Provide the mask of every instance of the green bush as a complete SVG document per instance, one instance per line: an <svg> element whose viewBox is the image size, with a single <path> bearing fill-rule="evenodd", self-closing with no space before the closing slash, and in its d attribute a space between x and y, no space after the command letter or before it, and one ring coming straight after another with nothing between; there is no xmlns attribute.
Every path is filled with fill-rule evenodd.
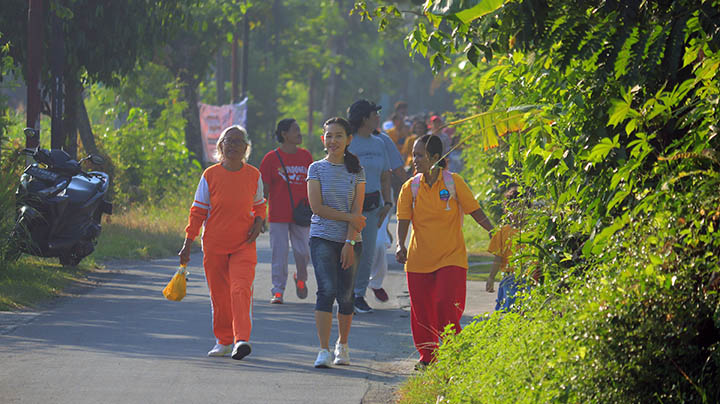
<svg viewBox="0 0 720 404"><path fill-rule="evenodd" d="M403 391L403 402L594 402L598 403L685 402L720 403L720 303L718 299L720 242L720 135L720 68L720 38L717 34L717 2L673 1L669 11L650 3L548 3L539 14L524 12L532 1L508 2L494 14L465 26L453 19L445 19L454 29L452 47L466 40L469 60L478 68L459 65L450 72L456 90L463 94L460 105L468 113L528 105L521 130L506 134L496 149L485 150L496 133L487 134L494 124L482 118L459 129L467 144L469 176L483 195L496 199L508 183L518 183L525 204L520 204L526 222L512 264L539 268L545 279L514 306L513 313L494 314L467 327L458 337L447 337L429 371L412 379ZM477 63L478 49L484 49L489 64ZM448 44L452 41L435 33L429 36Z"/></svg>
<svg viewBox="0 0 720 404"><path fill-rule="evenodd" d="M110 159L114 201L118 207L127 208L134 203L153 204L176 192L188 192L196 183L201 168L197 162L189 160L184 138L184 129L185 121L181 114L186 104L179 100L180 91L175 82L165 86L166 96L155 101L155 105L148 105L148 109L133 106L119 98L113 90L95 86L91 93L92 100L89 104L89 113L97 117L95 131L98 135L98 146Z"/></svg>
<svg viewBox="0 0 720 404"><path fill-rule="evenodd" d="M18 140L10 140L7 135L8 128L14 126L16 116L11 114L5 110L2 97L0 97L0 109L3 113L0 116L0 174L0 218L0 273L7 262L8 254L12 247L7 236L12 230L15 224L16 218L15 193L21 173L24 167L24 156L18 153L24 145Z"/></svg>
<svg viewBox="0 0 720 404"><path fill-rule="evenodd" d="M658 193L656 201L674 214L649 216L633 221L608 244L606 253L616 256L613 260L594 267L580 278L536 288L521 301L513 313L488 315L469 325L457 336L448 337L438 353L438 363L407 384L402 402L484 403L489 402L596 402L600 403L683 402L720 402L720 334L720 300L717 293L718 284L708 282L719 268L720 246L720 197L717 193L720 176L709 178L685 184L693 193L670 190Z"/></svg>

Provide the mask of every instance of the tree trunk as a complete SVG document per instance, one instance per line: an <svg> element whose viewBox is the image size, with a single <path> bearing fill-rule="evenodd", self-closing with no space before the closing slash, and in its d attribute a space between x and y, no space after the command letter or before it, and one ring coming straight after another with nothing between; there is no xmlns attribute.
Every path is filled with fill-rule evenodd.
<svg viewBox="0 0 720 404"><path fill-rule="evenodd" d="M188 106L183 112L183 116L186 120L185 131L185 139L186 145L189 151L189 159L198 161L202 164L204 164L201 130L199 118L198 98L197 89L199 83L187 74L180 74L180 80L183 84L183 90L184 98Z"/></svg>
<svg viewBox="0 0 720 404"><path fill-rule="evenodd" d="M52 33L50 61L52 75L51 102L51 149L62 149L64 145L64 132L62 128L64 109L64 87L63 79L65 68L65 54L63 33L60 18L56 16L51 17L52 25Z"/></svg>
<svg viewBox="0 0 720 404"><path fill-rule="evenodd" d="M216 84L216 101L217 105L224 105L226 102L225 83L227 80L227 72L228 70L225 64L225 60L223 56L223 51L221 46L217 53L216 58L215 74Z"/></svg>
<svg viewBox="0 0 720 404"><path fill-rule="evenodd" d="M243 23L242 52L242 91L241 100L245 98L247 94L249 61L249 47L250 43L249 20L249 16L247 11L243 19Z"/></svg>
<svg viewBox="0 0 720 404"><path fill-rule="evenodd" d="M40 76L42 68L43 50L43 15L44 13L43 0L30 0L28 12L28 43L27 56L28 60L27 65L27 109L26 126L39 130L40 128L40 116L42 107L40 89ZM40 139L34 136L26 139L26 147L31 148L37 147Z"/></svg>
<svg viewBox="0 0 720 404"><path fill-rule="evenodd" d="M312 71L309 75L308 92L308 104L307 109L308 107L307 124L307 135L311 136L313 132L313 116L314 108L313 99L313 95L315 84L315 77Z"/></svg>
<svg viewBox="0 0 720 404"><path fill-rule="evenodd" d="M323 100L322 112L324 117L328 117L337 115L336 99L336 95L338 80L338 76L335 71L337 67L334 63L329 66L330 70L329 76L326 81L326 85ZM337 43L340 41L333 37L331 47L331 56L334 58L338 53Z"/></svg>
<svg viewBox="0 0 720 404"><path fill-rule="evenodd" d="M326 117L338 115L345 116L344 111L336 105L337 101L337 90L339 83L339 75L335 71L340 67L335 64L331 64L329 77L328 77L324 95L322 111L324 116ZM331 56L334 61L337 56L342 54L344 49L344 36L347 34L339 34L331 38L330 45ZM334 2L341 11L342 15L343 5L343 0L335 0Z"/></svg>
<svg viewBox="0 0 720 404"><path fill-rule="evenodd" d="M232 87L231 102L235 103L239 102L238 79L238 57L237 53L238 47L238 42L237 35L233 32L233 37L231 53L231 67Z"/></svg>
<svg viewBox="0 0 720 404"><path fill-rule="evenodd" d="M65 109L63 118L64 144L63 148L73 159L77 159L77 134L78 130L77 119L78 114L77 110L78 103L78 99L81 93L79 80L75 77L78 75L71 72L66 72L65 99Z"/></svg>
<svg viewBox="0 0 720 404"><path fill-rule="evenodd" d="M86 152L92 154L99 154L92 131L92 128L84 101L82 91L79 91L77 99L77 122L78 130L83 147Z"/></svg>

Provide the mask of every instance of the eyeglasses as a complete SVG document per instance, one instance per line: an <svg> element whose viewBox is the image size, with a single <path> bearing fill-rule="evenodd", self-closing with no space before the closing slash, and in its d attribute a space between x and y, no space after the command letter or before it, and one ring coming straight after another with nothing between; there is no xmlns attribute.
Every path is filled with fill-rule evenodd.
<svg viewBox="0 0 720 404"><path fill-rule="evenodd" d="M222 143L230 144L235 145L246 145L246 143L243 139L235 137L227 137L223 138Z"/></svg>

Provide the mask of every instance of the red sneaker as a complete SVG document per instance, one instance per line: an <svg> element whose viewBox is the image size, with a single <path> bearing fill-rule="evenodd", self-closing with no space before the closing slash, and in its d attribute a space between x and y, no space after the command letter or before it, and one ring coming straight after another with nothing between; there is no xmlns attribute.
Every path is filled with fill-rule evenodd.
<svg viewBox="0 0 720 404"><path fill-rule="evenodd" d="M297 278L297 274L294 274L293 278L294 278L296 289L296 293L299 299L304 299L306 298L308 294L308 290L306 286L305 281L299 280Z"/></svg>
<svg viewBox="0 0 720 404"><path fill-rule="evenodd" d="M377 289L371 288L377 300L381 302L386 302L390 299L384 288L381 288Z"/></svg>
<svg viewBox="0 0 720 404"><path fill-rule="evenodd" d="M282 304L283 302L283 297L282 293L278 293L280 292L276 293L275 293L270 302L272 304Z"/></svg>

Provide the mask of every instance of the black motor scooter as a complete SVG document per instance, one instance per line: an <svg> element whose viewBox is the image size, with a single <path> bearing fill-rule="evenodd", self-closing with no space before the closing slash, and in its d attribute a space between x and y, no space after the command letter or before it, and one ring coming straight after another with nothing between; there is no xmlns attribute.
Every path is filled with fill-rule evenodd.
<svg viewBox="0 0 720 404"><path fill-rule="evenodd" d="M60 263L65 266L75 266L85 257L92 253L101 231L101 218L103 213L112 214L112 204L105 200L109 184L109 177L106 173L97 171L84 172L80 164L88 159L96 165L103 165L104 159L97 155L90 155L78 161L74 160L64 151L55 149L49 150L39 148L25 149L23 153L32 156L36 163L27 166L22 175L16 194L16 202L18 210L17 221L11 236L11 245L17 257L21 252L44 257L59 257ZM25 135L39 137L39 133L31 128L25 128Z"/></svg>

